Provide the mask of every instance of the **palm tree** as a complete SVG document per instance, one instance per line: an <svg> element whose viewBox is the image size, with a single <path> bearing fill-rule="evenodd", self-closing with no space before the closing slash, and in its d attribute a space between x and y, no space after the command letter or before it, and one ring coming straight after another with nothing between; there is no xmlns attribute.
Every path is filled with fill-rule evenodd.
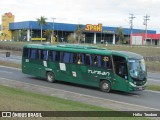
<svg viewBox="0 0 160 120"><path fill-rule="evenodd" d="M43 24L46 25L47 25L47 24L46 20L48 19L43 16L39 17L41 18L37 18L38 24L41 28L41 43L42 41L42 30Z"/></svg>
<svg viewBox="0 0 160 120"><path fill-rule="evenodd" d="M117 27L116 30L116 35L118 38L118 42L121 43L123 42L124 38L124 31L122 27L120 26L121 27Z"/></svg>
<svg viewBox="0 0 160 120"><path fill-rule="evenodd" d="M77 25L75 33L76 33L76 37L78 38L78 43L79 43L83 36L84 29L82 25L78 24L80 25Z"/></svg>
<svg viewBox="0 0 160 120"><path fill-rule="evenodd" d="M45 30L44 35L44 37L45 35L48 41L51 37L52 35L52 30ZM50 40L50 42L51 42L51 41Z"/></svg>

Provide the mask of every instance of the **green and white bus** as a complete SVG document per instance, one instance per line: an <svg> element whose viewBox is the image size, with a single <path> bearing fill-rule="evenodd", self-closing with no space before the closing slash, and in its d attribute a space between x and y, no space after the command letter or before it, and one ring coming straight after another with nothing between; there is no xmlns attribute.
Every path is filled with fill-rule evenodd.
<svg viewBox="0 0 160 120"><path fill-rule="evenodd" d="M22 72L26 74L32 75L37 77L44 78L49 82L64 81L77 84L96 87L100 88L104 92L110 92L110 90L118 90L128 92L139 90L143 90L146 88L147 80L147 73L145 64L143 56L130 52L125 51L121 51L109 50L95 47L91 46L71 45L72 44L56 45L54 46L52 45L30 44L23 46L22 65Z"/></svg>

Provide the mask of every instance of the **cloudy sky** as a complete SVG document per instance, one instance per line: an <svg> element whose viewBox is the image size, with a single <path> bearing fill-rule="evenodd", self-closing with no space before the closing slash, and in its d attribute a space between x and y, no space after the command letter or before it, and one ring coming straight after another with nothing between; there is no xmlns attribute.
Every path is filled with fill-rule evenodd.
<svg viewBox="0 0 160 120"><path fill-rule="evenodd" d="M110 26L117 27L121 26L125 28L126 28L130 27L129 20L130 13L134 14L136 18L135 18L133 22L134 28L138 28L143 29L146 27L143 24L143 19L146 14L150 15L150 19L148 22L148 29L158 30L156 31L160 34L160 0L106 0L1 0L0 3L0 15L3 15L4 13L11 12L15 15L15 22L25 21L32 20L36 21L36 18L38 18L42 16L46 17L48 22L52 22L52 18L56 18L54 22L73 23L92 24L96 24L101 23L106 26ZM0 23L1 25L1 20Z"/></svg>

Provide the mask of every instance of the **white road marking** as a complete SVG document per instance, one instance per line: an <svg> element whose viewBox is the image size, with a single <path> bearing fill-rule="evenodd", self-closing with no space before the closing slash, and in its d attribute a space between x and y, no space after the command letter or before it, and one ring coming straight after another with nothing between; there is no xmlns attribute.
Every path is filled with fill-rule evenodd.
<svg viewBox="0 0 160 120"><path fill-rule="evenodd" d="M155 93L159 93L160 95L160 91L156 91L150 90L144 90L146 91Z"/></svg>
<svg viewBox="0 0 160 120"><path fill-rule="evenodd" d="M8 67L6 66L0 65L0 67L12 69L20 70L22 69L12 67Z"/></svg>
<svg viewBox="0 0 160 120"><path fill-rule="evenodd" d="M160 80L152 79L148 78L148 81L156 81L160 82Z"/></svg>
<svg viewBox="0 0 160 120"><path fill-rule="evenodd" d="M117 103L126 105L135 106L147 109L151 109L156 111L160 111L160 109L153 108L139 105L128 103L117 101L103 98L101 98L89 95L82 94L74 92L63 90L55 88L48 87L37 85L24 82L14 80L5 78L0 78L1 79L7 80L10 81L14 81L26 84L31 85L37 86L38 87L42 87L48 89L52 89L59 90L59 91L71 93L76 94L82 96L91 97L89 98L94 98L102 100L104 100Z"/></svg>
<svg viewBox="0 0 160 120"><path fill-rule="evenodd" d="M2 71L1 69L0 72L5 73L10 73L10 74L14 72Z"/></svg>
<svg viewBox="0 0 160 120"><path fill-rule="evenodd" d="M156 75L160 73L157 73L147 72L150 74L155 74Z"/></svg>

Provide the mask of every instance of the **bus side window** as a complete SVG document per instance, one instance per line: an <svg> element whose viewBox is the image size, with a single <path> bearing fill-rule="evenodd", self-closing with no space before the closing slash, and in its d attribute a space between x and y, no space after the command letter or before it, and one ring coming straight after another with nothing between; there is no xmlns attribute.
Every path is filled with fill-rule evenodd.
<svg viewBox="0 0 160 120"><path fill-rule="evenodd" d="M48 60L51 61L52 59L52 51L50 49L48 52Z"/></svg>
<svg viewBox="0 0 160 120"><path fill-rule="evenodd" d="M69 63L74 63L74 53L70 53L70 58Z"/></svg>
<svg viewBox="0 0 160 120"><path fill-rule="evenodd" d="M92 58L90 54L85 54L85 65L92 65Z"/></svg>
<svg viewBox="0 0 160 120"><path fill-rule="evenodd" d="M60 62L63 62L63 52L60 52Z"/></svg>
<svg viewBox="0 0 160 120"><path fill-rule="evenodd" d="M81 58L82 64L85 64L85 55L83 54L81 54Z"/></svg>
<svg viewBox="0 0 160 120"><path fill-rule="evenodd" d="M85 62L84 54L82 53L78 53L76 56L76 64L84 64Z"/></svg>
<svg viewBox="0 0 160 120"><path fill-rule="evenodd" d="M51 60L54 61L56 61L56 53L58 52L54 51L51 51L52 56Z"/></svg>
<svg viewBox="0 0 160 120"><path fill-rule="evenodd" d="M98 66L98 56L97 55L93 55L93 66Z"/></svg>
<svg viewBox="0 0 160 120"><path fill-rule="evenodd" d="M45 50L43 52L43 60L46 60L44 61L48 60L48 52L49 51Z"/></svg>
<svg viewBox="0 0 160 120"><path fill-rule="evenodd" d="M28 58L29 58L30 54L30 49L28 48L24 48L23 51L23 57Z"/></svg>
<svg viewBox="0 0 160 120"><path fill-rule="evenodd" d="M70 57L70 53L66 52L65 51L63 59L63 63L69 63Z"/></svg>
<svg viewBox="0 0 160 120"><path fill-rule="evenodd" d="M82 64L81 54L78 54L77 57L77 64Z"/></svg>
<svg viewBox="0 0 160 120"><path fill-rule="evenodd" d="M31 58L32 59L36 59L36 51L38 50L34 49L31 49L30 59Z"/></svg>
<svg viewBox="0 0 160 120"><path fill-rule="evenodd" d="M42 50L40 49L39 48L38 53L37 55L39 56L37 56L40 61L42 59L41 54Z"/></svg>
<svg viewBox="0 0 160 120"><path fill-rule="evenodd" d="M102 56L102 67L109 68L110 68L110 62L111 64L110 57L108 56Z"/></svg>
<svg viewBox="0 0 160 120"><path fill-rule="evenodd" d="M98 60L98 67L101 67L102 66L101 61L102 63L101 58L103 57L99 55L97 58Z"/></svg>
<svg viewBox="0 0 160 120"><path fill-rule="evenodd" d="M77 64L78 61L77 60L78 56L77 53L73 53L73 63ZM71 57L71 59L72 59L72 58Z"/></svg>
<svg viewBox="0 0 160 120"><path fill-rule="evenodd" d="M60 52L59 51L56 51L55 50L56 54L55 58L56 56L55 61L59 61L60 59Z"/></svg>

